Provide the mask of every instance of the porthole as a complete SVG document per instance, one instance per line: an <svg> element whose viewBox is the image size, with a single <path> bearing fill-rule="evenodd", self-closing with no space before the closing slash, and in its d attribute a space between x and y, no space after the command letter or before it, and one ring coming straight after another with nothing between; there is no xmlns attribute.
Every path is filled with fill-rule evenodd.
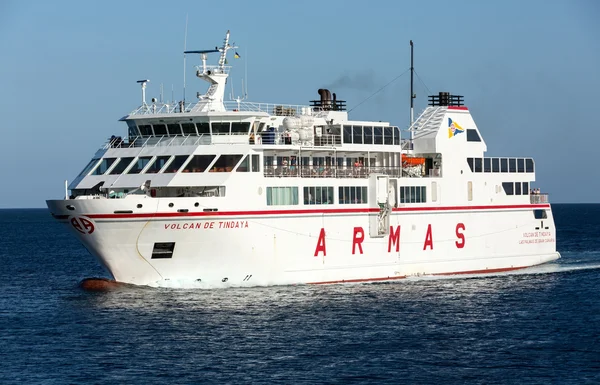
<svg viewBox="0 0 600 385"><path fill-rule="evenodd" d="M197 201L194 205L195 207L199 207L199 203Z"/></svg>
<svg viewBox="0 0 600 385"><path fill-rule="evenodd" d="M137 204L137 208L141 208L144 206L141 204Z"/></svg>
<svg viewBox="0 0 600 385"><path fill-rule="evenodd" d="M175 205L173 203L168 203L170 204L167 206L172 207Z"/></svg>

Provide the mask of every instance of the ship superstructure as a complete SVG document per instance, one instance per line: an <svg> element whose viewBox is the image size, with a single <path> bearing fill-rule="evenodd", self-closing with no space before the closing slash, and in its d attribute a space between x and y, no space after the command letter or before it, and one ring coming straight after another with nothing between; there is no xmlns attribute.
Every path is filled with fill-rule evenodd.
<svg viewBox="0 0 600 385"><path fill-rule="evenodd" d="M228 31L223 45L215 50L187 51L199 54L202 62L195 74L210 85L195 103L163 103L154 99L148 104L145 97L146 80L140 80L143 92L142 105L120 120L128 126L127 137L112 136L71 184L65 199L47 201L53 216L64 222L117 281L144 285L168 279L249 285L350 282L399 279L410 275L494 272L522 268L557 259L554 222L547 195L534 190L535 164L531 158L485 157L487 146L461 96L443 92L430 97L430 104L409 128L411 139L403 139L399 128L382 121L350 121L345 102L326 89L318 89L319 98L304 106L224 100L225 86L231 67L227 65L227 54L231 49ZM207 65L207 57L218 52L218 65Z"/></svg>

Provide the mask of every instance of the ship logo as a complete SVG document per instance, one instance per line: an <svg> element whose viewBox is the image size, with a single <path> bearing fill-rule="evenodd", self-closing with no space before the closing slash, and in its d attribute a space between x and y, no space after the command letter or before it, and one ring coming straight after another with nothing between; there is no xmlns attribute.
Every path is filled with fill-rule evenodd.
<svg viewBox="0 0 600 385"><path fill-rule="evenodd" d="M448 134L450 139L460 133L464 133L464 129L457 123L452 120L453 119L448 118Z"/></svg>

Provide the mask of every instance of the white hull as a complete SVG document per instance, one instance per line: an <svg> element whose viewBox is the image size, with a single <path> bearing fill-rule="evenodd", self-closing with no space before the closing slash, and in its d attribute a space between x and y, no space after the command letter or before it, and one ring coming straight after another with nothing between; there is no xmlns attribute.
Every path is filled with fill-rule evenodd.
<svg viewBox="0 0 600 385"><path fill-rule="evenodd" d="M414 275L423 275L494 272L522 268L554 260L560 257L555 248L555 229L549 205L535 205L452 207L437 207L406 211L395 209L390 219L390 233L382 237L370 237L369 232L369 219L377 215L377 209L351 208L276 210L256 212L227 212L167 213L113 214L112 200L76 201L86 215L74 215L63 207L71 201L47 201L52 213L68 225L91 253L98 258L117 281L141 285L146 285L163 280L197 280L210 285L226 282L230 285L273 285L370 281L398 279ZM152 259L152 253L155 242L176 242L171 259ZM70 220L75 217L89 220L94 230L90 233L78 231ZM532 209L544 207L550 216L542 222L533 218ZM399 246L395 239L399 227Z"/></svg>

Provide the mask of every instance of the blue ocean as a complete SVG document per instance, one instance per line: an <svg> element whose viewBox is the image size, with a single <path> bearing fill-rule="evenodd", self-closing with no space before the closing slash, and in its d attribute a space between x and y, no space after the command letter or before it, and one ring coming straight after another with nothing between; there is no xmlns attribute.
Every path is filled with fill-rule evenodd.
<svg viewBox="0 0 600 385"><path fill-rule="evenodd" d="M202 290L170 287L151 288L126 286L103 292L83 291L78 284L83 278L107 276L95 259L44 209L0 210L0 384L132 384L350 384L600 384L600 205L576 204L557 204L553 206L558 231L556 240L563 259L551 264L515 272L476 277L442 278L417 278L391 283Z"/></svg>

